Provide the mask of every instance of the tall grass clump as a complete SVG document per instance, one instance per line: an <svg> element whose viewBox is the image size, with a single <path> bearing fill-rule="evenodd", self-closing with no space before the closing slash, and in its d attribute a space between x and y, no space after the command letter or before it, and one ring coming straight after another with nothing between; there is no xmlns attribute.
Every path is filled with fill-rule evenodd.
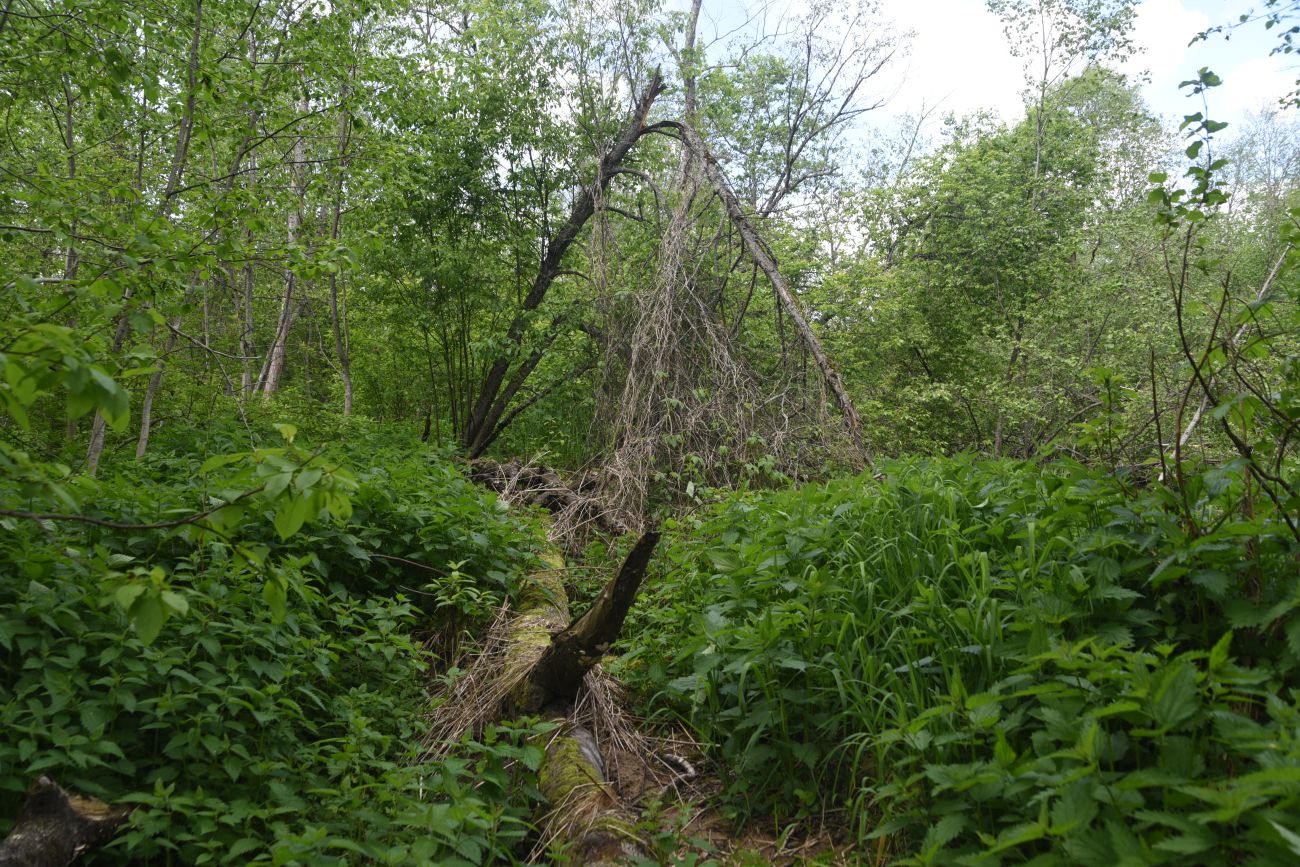
<svg viewBox="0 0 1300 867"><path fill-rule="evenodd" d="M827 817L880 861L921 864L1292 863L1300 854L1300 617L1300 553L1283 527L1216 509L1216 498L1232 496L1231 483L1211 473L1202 480L1199 525L1180 520L1163 492L1062 461L1048 466L953 459L894 463L880 482L865 476L766 495L732 497L678 528L664 574L654 581L620 669L639 689L695 728L724 771L726 802L738 816Z"/></svg>

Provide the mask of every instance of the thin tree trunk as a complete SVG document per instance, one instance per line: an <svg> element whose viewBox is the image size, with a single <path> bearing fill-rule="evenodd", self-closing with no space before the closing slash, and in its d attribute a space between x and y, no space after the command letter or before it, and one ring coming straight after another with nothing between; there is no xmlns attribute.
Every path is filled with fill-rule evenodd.
<svg viewBox="0 0 1300 867"><path fill-rule="evenodd" d="M287 272L276 333L266 364L261 384L262 393L267 396L275 394L279 391L285 366L287 339L296 317L295 291L296 285L296 276L291 267ZM287 218L287 239L290 246L297 242L302 221L301 210L305 193L305 149L304 138L300 133L295 140L291 170L296 198ZM300 115L306 115L308 107L304 98L296 105Z"/></svg>
<svg viewBox="0 0 1300 867"><path fill-rule="evenodd" d="M257 355L254 334L255 320L254 299L255 274L252 262L244 265L241 282L242 300L240 307L240 337L239 342L241 359L241 399L252 395L256 387L256 381L253 376L253 362ZM249 231L246 235L246 240L251 241L253 235Z"/></svg>
<svg viewBox="0 0 1300 867"><path fill-rule="evenodd" d="M158 369L151 375L141 407L140 430L135 455L137 461L146 454L151 433L153 404L163 376L165 360L174 349L181 318L178 316L168 321L168 335L158 362Z"/></svg>
<svg viewBox="0 0 1300 867"><path fill-rule="evenodd" d="M194 26L187 67L187 94L167 181L160 207L163 218L168 219L171 213L173 200L179 190L187 161L193 128L197 89L197 79L202 30L202 0L195 0ZM106 422L101 413L96 412L87 453L87 471L92 476L96 474L103 450ZM119 316L110 350L110 355L116 355L121 351L129 331L128 319L124 313ZM144 140L142 136L140 162L142 173ZM129 293L124 295L124 302L130 299ZM138 186L143 177L137 177Z"/></svg>
<svg viewBox="0 0 1300 867"><path fill-rule="evenodd" d="M329 278L331 320L335 349L344 390L343 416L351 416L353 404L353 387L350 366L350 354L346 336L346 310L340 311L340 306L337 273L331 270ZM331 224L331 240L336 247L340 234L344 178L348 161L348 150L351 126L346 100L350 93L345 91L340 122L338 155L340 159L339 173L335 186ZM355 77L355 67L351 74Z"/></svg>
<svg viewBox="0 0 1300 867"><path fill-rule="evenodd" d="M563 258L586 223L594 213L598 196L606 189L616 170L636 142L647 130L647 118L653 103L664 87L658 70L641 96L619 137L600 162L594 182L576 196L568 218L557 234L548 240L546 251L530 290L508 329L506 339L507 351L492 361L460 436L471 456L478 456L499 432L498 425L506 411L510 399L537 364L530 358L525 360L513 391L503 393L507 375L523 339L530 313L539 307L560 270Z"/></svg>
<svg viewBox="0 0 1300 867"><path fill-rule="evenodd" d="M73 144L74 121L72 113L72 97L65 78L64 83L65 106L64 119L67 154L67 167L69 180L74 180L76 176L76 150ZM79 254L70 237L67 247L63 278L64 284L70 286L76 278L79 268ZM77 420L69 416L66 427L66 437L69 442L75 441L77 429ZM70 235L74 237L77 233L78 222L74 217L70 227ZM8 17L9 8L6 4L5 18ZM0 26L0 32L4 27Z"/></svg>

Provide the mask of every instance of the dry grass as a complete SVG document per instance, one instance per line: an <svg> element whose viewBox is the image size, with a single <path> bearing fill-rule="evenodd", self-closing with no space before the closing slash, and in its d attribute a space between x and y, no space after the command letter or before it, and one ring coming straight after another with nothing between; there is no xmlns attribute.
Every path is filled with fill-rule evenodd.
<svg viewBox="0 0 1300 867"><path fill-rule="evenodd" d="M467 662L468 666L459 677L442 679L434 689L429 729L421 745L422 751L417 761L421 763L440 760L450 755L463 736L480 737L485 726L496 720L503 702L527 673L531 666L513 663L507 666L510 657L511 609L502 605L477 647L464 653L458 662ZM452 664L452 671L460 667Z"/></svg>

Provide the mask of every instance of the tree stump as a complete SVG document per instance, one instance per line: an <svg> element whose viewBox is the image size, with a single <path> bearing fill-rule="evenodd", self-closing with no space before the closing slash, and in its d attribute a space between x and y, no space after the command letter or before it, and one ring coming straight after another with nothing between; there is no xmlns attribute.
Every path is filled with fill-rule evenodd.
<svg viewBox="0 0 1300 867"><path fill-rule="evenodd" d="M47 776L41 776L29 786L25 803L18 816L15 827L0 845L0 867L63 867L87 850L105 845L116 835L129 814L130 808L113 806L92 798L84 798L68 793Z"/></svg>

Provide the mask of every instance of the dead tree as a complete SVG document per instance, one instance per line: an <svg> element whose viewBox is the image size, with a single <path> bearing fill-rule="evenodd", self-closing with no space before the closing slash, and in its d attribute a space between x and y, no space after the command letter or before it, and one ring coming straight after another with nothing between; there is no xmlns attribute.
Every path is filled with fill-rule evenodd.
<svg viewBox="0 0 1300 867"><path fill-rule="evenodd" d="M618 637L627 614L635 600L651 556L660 538L658 531L650 530L643 534L631 550L618 573L603 589L586 613L549 636L543 649L520 682L510 700L510 709L516 714L535 714L554 704L571 702L576 695L587 672L598 662ZM555 605L553 599L545 599L541 606Z"/></svg>
<svg viewBox="0 0 1300 867"><path fill-rule="evenodd" d="M555 279L560 273L563 259L596 209L597 203L634 145L651 128L647 121L651 107L664 88L661 73L656 70L650 83L639 98L619 136L599 162L594 181L576 195L567 219L557 233L547 241L545 253L531 287L506 333L506 348L489 366L461 434L461 441L472 457L479 457L509 420L506 414L508 407L544 356L549 344L545 342L520 358L523 341L531 315L542 303Z"/></svg>
<svg viewBox="0 0 1300 867"><path fill-rule="evenodd" d="M852 399L816 335L811 328L796 298L781 274L769 249L745 211L717 161L704 140L690 124L676 125L687 147L700 158L705 175L719 198L729 218L739 232L745 249L753 261L769 280L832 393L844 417L845 425L863 461L870 466L875 466L865 448L862 436L862 422Z"/></svg>
<svg viewBox="0 0 1300 867"><path fill-rule="evenodd" d="M637 540L621 567L582 617L572 618L563 579L564 560L557 550L544 552L541 566L525 577L513 610L496 627L473 664L442 702L428 738L425 759L438 760L464 735L493 720L528 715L551 719L559 727L542 741L546 756L539 770L539 786L549 806L538 819L543 845L556 847L576 864L620 864L648 856L636 832L634 814L609 777L599 742L577 709L593 689L607 689L609 678L599 673L598 663L616 640L639 589L660 534L652 529Z"/></svg>

